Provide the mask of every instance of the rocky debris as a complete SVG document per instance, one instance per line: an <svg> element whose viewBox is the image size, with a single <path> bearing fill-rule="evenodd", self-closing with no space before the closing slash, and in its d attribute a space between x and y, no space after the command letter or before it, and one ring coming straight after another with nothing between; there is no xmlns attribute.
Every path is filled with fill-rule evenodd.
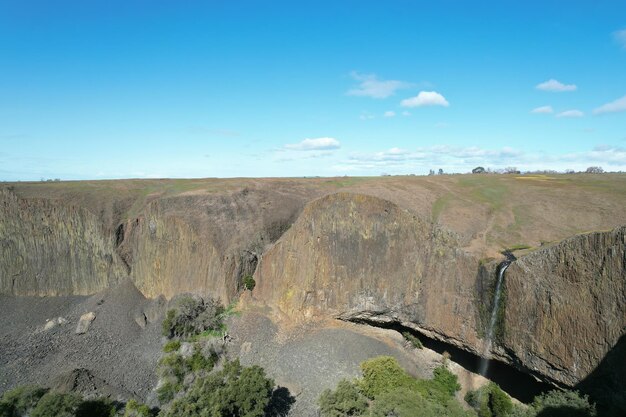
<svg viewBox="0 0 626 417"><path fill-rule="evenodd" d="M46 386L58 375L68 373L76 369L85 369L122 393L129 393L144 400L155 386L157 379L155 373L162 346L161 325L164 309L154 322L147 324L143 329L132 319L135 311L149 308L153 301L144 298L129 280L120 285L89 297L16 297L0 296L0 351L0 393L18 385L31 384ZM75 337L75 326L56 326L51 330L44 332L42 324L50 317L63 317L70 323L77 323L84 312L93 312L97 317L91 324L87 332Z"/></svg>
<svg viewBox="0 0 626 417"><path fill-rule="evenodd" d="M83 314L80 318L75 331L76 334L83 334L87 332L88 331L91 324L96 317L95 313L93 312L90 312Z"/></svg>
<svg viewBox="0 0 626 417"><path fill-rule="evenodd" d="M53 390L65 393L73 393L80 394L84 399L107 398L117 401L126 401L132 398L137 398L132 393L109 384L104 380L94 375L89 369L79 368L62 374L53 379L49 387Z"/></svg>
<svg viewBox="0 0 626 417"><path fill-rule="evenodd" d="M44 326L44 331L46 331L50 330L58 325L64 325L68 323L68 321L64 318L62 317L59 317L48 320Z"/></svg>

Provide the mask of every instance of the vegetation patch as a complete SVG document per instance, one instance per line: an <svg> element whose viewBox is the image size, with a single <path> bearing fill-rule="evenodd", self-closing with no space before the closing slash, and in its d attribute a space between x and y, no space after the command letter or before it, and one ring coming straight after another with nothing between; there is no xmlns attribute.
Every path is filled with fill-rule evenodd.
<svg viewBox="0 0 626 417"><path fill-rule="evenodd" d="M407 331L408 332L403 332L402 335L406 341L408 341L414 348L421 349L423 348L423 345L419 338L416 336Z"/></svg>
<svg viewBox="0 0 626 417"><path fill-rule="evenodd" d="M251 291L255 288L256 284L256 283L254 279L251 275L246 275L243 280L243 284L245 289Z"/></svg>
<svg viewBox="0 0 626 417"><path fill-rule="evenodd" d="M460 403L454 399L454 395L460 388L457 377L448 370L445 363L435 369L433 378L428 380L414 378L401 368L395 358L387 356L381 356L364 361L361 365L362 377L352 381L342 380L335 390L324 390L319 399L321 417L362 416L380 417L395 416L401 417L436 416L475 416L473 410L464 410Z"/></svg>

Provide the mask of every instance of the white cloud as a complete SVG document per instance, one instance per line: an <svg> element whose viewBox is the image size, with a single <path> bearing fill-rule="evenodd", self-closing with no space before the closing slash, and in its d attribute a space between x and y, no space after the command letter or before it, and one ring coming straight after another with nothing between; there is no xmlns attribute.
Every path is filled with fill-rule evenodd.
<svg viewBox="0 0 626 417"><path fill-rule="evenodd" d="M579 110L573 109L574 110L569 110L561 112L556 115L557 118L580 118L584 116L583 112Z"/></svg>
<svg viewBox="0 0 626 417"><path fill-rule="evenodd" d="M551 79L547 81L539 84L535 87L539 90L553 92L564 92L573 91L577 90L577 86L573 84L564 84L554 79Z"/></svg>
<svg viewBox="0 0 626 417"><path fill-rule="evenodd" d="M626 111L626 95L614 101L606 104L605 104L593 110L593 114L602 114L607 113L622 112Z"/></svg>
<svg viewBox="0 0 626 417"><path fill-rule="evenodd" d="M340 143L337 139L329 137L323 137L321 138L315 138L311 139L307 138L300 142L295 144L288 144L283 147L288 150L301 151L308 151L331 150L340 148Z"/></svg>
<svg viewBox="0 0 626 417"><path fill-rule="evenodd" d="M542 170L549 169L563 171L568 168L583 171L590 166L598 165L613 171L626 169L626 148L612 145L599 146L588 151L557 154L548 154L541 152L524 152L508 147L497 149L488 149L477 147L462 147L447 145L436 145L438 146L423 147L412 150L394 148L384 151L372 153L361 153L353 154L333 167L338 171L373 174L383 172L395 174L420 173L427 173L429 169L437 169L441 168L446 172L468 172L476 166L482 166L497 169L509 166L515 166L522 171Z"/></svg>
<svg viewBox="0 0 626 417"><path fill-rule="evenodd" d="M401 101L401 105L404 107L411 107L434 106L441 106L448 107L449 103L444 97L444 96L434 91L421 91L417 96L407 99Z"/></svg>
<svg viewBox="0 0 626 417"><path fill-rule="evenodd" d="M359 85L357 87L350 89L347 93L348 95L369 97L379 99L383 99L395 94L397 90L404 89L412 87L412 84L407 82L396 80L379 80L375 74L361 74L355 71L350 74L354 80L359 81Z"/></svg>
<svg viewBox="0 0 626 417"><path fill-rule="evenodd" d="M622 47L626 49L626 29L624 29L614 32L614 37L616 41L622 45Z"/></svg>
<svg viewBox="0 0 626 417"><path fill-rule="evenodd" d="M532 110L531 113L540 114L550 114L554 112L553 108L550 106L540 106L542 107L538 107Z"/></svg>
<svg viewBox="0 0 626 417"><path fill-rule="evenodd" d="M402 114L402 116L409 116L412 114L408 111L403 111Z"/></svg>
<svg viewBox="0 0 626 417"><path fill-rule="evenodd" d="M389 118L397 116L395 115L397 114L393 111L386 111L383 115L383 116Z"/></svg>

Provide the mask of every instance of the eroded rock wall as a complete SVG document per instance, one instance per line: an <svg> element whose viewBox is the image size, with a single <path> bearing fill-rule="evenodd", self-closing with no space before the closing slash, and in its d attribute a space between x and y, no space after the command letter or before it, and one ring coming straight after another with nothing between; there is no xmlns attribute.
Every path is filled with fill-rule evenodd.
<svg viewBox="0 0 626 417"><path fill-rule="evenodd" d="M433 336L470 349L478 343L474 302L478 260L460 250L455 235L440 228L383 199L357 194L340 193L327 196L310 203L294 225L261 259L256 275L255 297L278 307L288 315L302 317L326 311L346 319L365 318L382 321L396 320L415 326Z"/></svg>
<svg viewBox="0 0 626 417"><path fill-rule="evenodd" d="M506 301L503 346L511 356L518 358L524 366L540 374L553 377L556 381L569 385L574 385L589 375L626 332L626 226L607 232L599 232L575 236L551 247L539 250L519 259L510 266L506 274Z"/></svg>
<svg viewBox="0 0 626 417"><path fill-rule="evenodd" d="M19 295L83 295L92 294L116 283L127 274L115 253L115 247L113 239L103 233L101 221L85 209L48 200L21 200L9 191L0 189L0 293Z"/></svg>
<svg viewBox="0 0 626 417"><path fill-rule="evenodd" d="M295 224L262 258L256 273L255 298L278 308L286 315L297 319L315 314L330 314L345 319L385 323L398 323L478 354L484 354L486 328L490 317L497 261L483 262L458 249L455 235L420 219L386 200L355 194L333 194L310 203ZM573 386L591 373L613 347L626 328L626 310L625 227L613 231L581 235L523 257L512 263L506 273L501 317L494 347L495 356L552 382Z"/></svg>

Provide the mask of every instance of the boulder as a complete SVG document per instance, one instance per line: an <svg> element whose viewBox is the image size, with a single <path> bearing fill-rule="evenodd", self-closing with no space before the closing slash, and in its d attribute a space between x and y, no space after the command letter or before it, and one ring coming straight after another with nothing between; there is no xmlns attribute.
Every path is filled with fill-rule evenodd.
<svg viewBox="0 0 626 417"><path fill-rule="evenodd" d="M96 317L94 312L89 312L87 313L82 315L79 320L75 333L78 334L83 334L87 332L91 324L95 318Z"/></svg>

